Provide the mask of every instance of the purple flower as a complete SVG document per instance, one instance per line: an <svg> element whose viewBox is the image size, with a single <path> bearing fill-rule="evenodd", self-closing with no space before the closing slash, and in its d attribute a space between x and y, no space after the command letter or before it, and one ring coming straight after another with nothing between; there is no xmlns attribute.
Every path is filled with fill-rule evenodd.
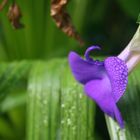
<svg viewBox="0 0 140 140"><path fill-rule="evenodd" d="M120 112L116 104L121 97L124 93L125 92L128 80L128 70L126 65L124 61L117 57L112 56L107 58L103 61L100 61L92 59L89 55L90 52L95 49L100 49L100 47L96 46L92 46L87 49L85 53L85 60L80 57L79 55L74 52L70 52L69 57L69 62L72 72L74 76L77 81L84 85L84 90L87 96L88 96L96 102L102 110L105 113L113 118L115 118L119 124L122 129L124 126L123 120Z"/></svg>

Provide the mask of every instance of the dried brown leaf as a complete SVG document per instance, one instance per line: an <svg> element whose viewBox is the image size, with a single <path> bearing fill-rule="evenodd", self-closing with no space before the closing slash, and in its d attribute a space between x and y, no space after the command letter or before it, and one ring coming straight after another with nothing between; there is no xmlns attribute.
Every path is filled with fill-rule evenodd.
<svg viewBox="0 0 140 140"><path fill-rule="evenodd" d="M51 0L51 15L55 22L58 28L59 28L70 37L72 37L76 39L80 44L81 45L83 45L84 42L83 41L73 25L71 21L71 17L70 16L66 11L66 5L68 4L68 0Z"/></svg>
<svg viewBox="0 0 140 140"><path fill-rule="evenodd" d="M16 3L12 3L14 4L10 5L8 12L7 16L8 14L8 18L13 27L13 28L18 29L22 28L23 27L25 26L21 23L20 24L20 20L22 16L21 11L19 7Z"/></svg>
<svg viewBox="0 0 140 140"><path fill-rule="evenodd" d="M2 11L6 4L7 4L8 0L3 0L1 4L0 5L0 11Z"/></svg>

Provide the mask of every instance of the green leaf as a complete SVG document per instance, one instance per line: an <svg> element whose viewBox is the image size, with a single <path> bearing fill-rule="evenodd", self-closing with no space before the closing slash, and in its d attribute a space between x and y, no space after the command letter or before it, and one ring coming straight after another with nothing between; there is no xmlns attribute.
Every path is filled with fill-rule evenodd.
<svg viewBox="0 0 140 140"><path fill-rule="evenodd" d="M120 3L120 7L122 7L122 8L126 13L128 15L135 19L136 19L138 14L139 14L140 10L140 1L138 0L118 0L119 5Z"/></svg>
<svg viewBox="0 0 140 140"><path fill-rule="evenodd" d="M0 137L3 137L0 139L4 140L2 139L7 140L14 140L15 138L14 134L13 136L14 132L11 126L11 125L7 120L2 117L0 117Z"/></svg>
<svg viewBox="0 0 140 140"><path fill-rule="evenodd" d="M25 110L26 94L25 96L26 90L26 83L30 66L31 63L26 61L20 61L22 62L18 62L6 63L8 62L2 63L0 65L0 114L1 112L0 121L0 139L11 140L24 138L25 136Z"/></svg>
<svg viewBox="0 0 140 140"><path fill-rule="evenodd" d="M140 25L140 13L137 20L137 24L138 22Z"/></svg>
<svg viewBox="0 0 140 140"><path fill-rule="evenodd" d="M139 140L140 138L139 127L140 129L140 111L139 107L140 103L140 75L139 70L140 72L140 66L139 66L131 73L129 77L129 81L127 90L125 94L120 101L119 104L120 111L122 112L122 115L125 122L125 128L124 130L120 130L117 123L113 120L110 117L106 116L107 125L108 125L109 132L111 139L112 140Z"/></svg>
<svg viewBox="0 0 140 140"><path fill-rule="evenodd" d="M1 103L1 112L6 112L16 107L18 107L22 105L25 105L26 101L26 93L24 92L25 93L20 93L16 94L12 95L14 94L10 95L12 94L8 94L8 96L6 96L6 97Z"/></svg>
<svg viewBox="0 0 140 140"><path fill-rule="evenodd" d="M47 63L43 62L38 62L34 64L31 71L28 83L28 93L27 124L27 140L45 140L47 139L52 140L56 139L60 140L67 140L65 139L74 140L94 140L94 122L95 106L93 102L86 97L83 93L82 86L76 83L70 71L66 61L60 60L53 60Z"/></svg>
<svg viewBox="0 0 140 140"><path fill-rule="evenodd" d="M0 100L3 100L10 91L11 90L15 87L19 87L18 86L20 87L20 83L22 80L20 79L24 79L25 76L26 78L31 64L30 62L22 61L21 62L17 63L19 62L5 63L1 63L0 68L1 66L0 75Z"/></svg>

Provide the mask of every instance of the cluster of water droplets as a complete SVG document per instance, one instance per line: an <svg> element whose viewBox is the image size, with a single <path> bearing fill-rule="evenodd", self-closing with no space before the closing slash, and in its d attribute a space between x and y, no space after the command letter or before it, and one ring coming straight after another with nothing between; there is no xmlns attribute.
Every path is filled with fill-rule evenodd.
<svg viewBox="0 0 140 140"><path fill-rule="evenodd" d="M127 85L128 79L127 80L128 74L128 70L126 65L125 62L117 57L108 57L105 61L105 66L109 77L111 82L113 94L116 96L114 96L117 101L118 101L121 96L122 96L125 91Z"/></svg>

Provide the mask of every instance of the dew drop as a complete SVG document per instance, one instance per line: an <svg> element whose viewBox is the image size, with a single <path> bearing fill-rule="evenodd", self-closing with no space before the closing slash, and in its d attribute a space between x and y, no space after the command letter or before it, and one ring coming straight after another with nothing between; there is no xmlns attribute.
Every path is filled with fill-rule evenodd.
<svg viewBox="0 0 140 140"><path fill-rule="evenodd" d="M61 107L64 108L65 106L65 104L62 104Z"/></svg>
<svg viewBox="0 0 140 140"><path fill-rule="evenodd" d="M66 124L71 125L71 121L68 117L67 122L68 123Z"/></svg>

